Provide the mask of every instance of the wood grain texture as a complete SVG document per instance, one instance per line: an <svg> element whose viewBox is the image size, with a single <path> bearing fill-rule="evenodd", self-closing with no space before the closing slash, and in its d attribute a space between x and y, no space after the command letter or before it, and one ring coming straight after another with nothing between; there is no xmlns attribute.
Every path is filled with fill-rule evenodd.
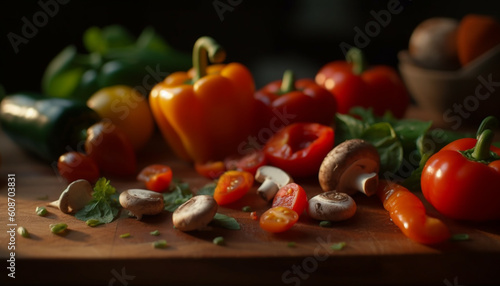
<svg viewBox="0 0 500 286"><path fill-rule="evenodd" d="M248 205L261 214L270 206L255 194L257 185L241 200L227 207L220 207L219 212L232 216L241 224L241 230L228 230L215 227L209 230L185 233L172 228L171 213L165 212L157 216L144 217L140 222L123 212L112 223L92 228L71 216L50 207L48 216L42 217L35 215L35 208L56 199L67 184L57 176L50 164L40 162L22 151L2 133L0 139L0 151L2 158L0 177L0 245L1 285L49 284L54 285L196 285L424 285L454 285L455 278L459 285L471 285L500 284L499 266L500 262L500 226L496 223L473 224L454 221L444 218L423 200L430 215L443 219L449 226L452 233L466 233L470 235L470 241L451 241L435 246L422 245L407 239L392 222L376 197L354 196L359 210L351 220L334 224L333 228L321 228L317 222L303 216L291 230L281 234L268 234L240 208ZM195 191L209 181L196 174L190 164L176 159L158 135L139 156L140 168L152 163L164 163L171 166L175 176L188 182ZM7 216L7 174L16 174L16 224L27 228L31 235L29 239L17 235L15 240L16 278L7 278L9 231ZM134 178L111 178L118 191L143 186ZM321 191L316 178L298 180L310 197ZM64 221L70 228L63 236L50 233L49 224ZM164 238L170 246L164 249L153 249L152 242ZM330 250L330 245L337 242L347 242L346 248L339 251ZM212 238L223 235L226 246L213 245ZM160 236L149 235L152 230L160 230ZM119 238L122 233L131 233L131 238ZM296 247L287 247L288 242L295 242Z"/></svg>

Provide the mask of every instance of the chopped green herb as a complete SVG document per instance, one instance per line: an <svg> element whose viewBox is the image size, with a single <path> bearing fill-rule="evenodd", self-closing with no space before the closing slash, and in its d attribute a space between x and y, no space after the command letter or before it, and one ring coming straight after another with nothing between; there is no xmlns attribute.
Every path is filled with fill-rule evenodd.
<svg viewBox="0 0 500 286"><path fill-rule="evenodd" d="M233 218L223 214L217 213L216 214L213 219L210 223L210 225L224 228L232 230L239 230L240 226L238 222Z"/></svg>
<svg viewBox="0 0 500 286"><path fill-rule="evenodd" d="M321 221L319 224L320 227L326 227L324 228L332 227L333 225L331 221Z"/></svg>
<svg viewBox="0 0 500 286"><path fill-rule="evenodd" d="M161 235L159 234L161 233L157 230L150 232L150 235L155 236Z"/></svg>
<svg viewBox="0 0 500 286"><path fill-rule="evenodd" d="M249 206L244 206L242 209L243 212L252 212L252 208Z"/></svg>
<svg viewBox="0 0 500 286"><path fill-rule="evenodd" d="M193 194L190 189L188 184L177 180L171 182L170 188L172 191L167 193L163 193L164 201L164 209L168 211L173 212L182 204L191 198L192 198Z"/></svg>
<svg viewBox="0 0 500 286"><path fill-rule="evenodd" d="M22 226L21 226L19 227L18 227L17 231L22 237L29 238L30 236L30 235L26 228Z"/></svg>
<svg viewBox="0 0 500 286"><path fill-rule="evenodd" d="M39 216L45 216L48 212L46 208L42 206L43 207L38 207L37 205L36 210L36 214Z"/></svg>
<svg viewBox="0 0 500 286"><path fill-rule="evenodd" d="M118 214L121 207L120 203L118 201L118 194L116 194L116 190L112 185L111 187L110 181L103 177L96 182L94 187L94 191L92 195L93 199L82 209L78 211L75 215L76 218L83 221L87 221L91 219L98 220L103 223L109 223L113 221Z"/></svg>
<svg viewBox="0 0 500 286"><path fill-rule="evenodd" d="M131 234L129 233L126 233L122 234L118 237L123 238L127 238L131 237Z"/></svg>
<svg viewBox="0 0 500 286"><path fill-rule="evenodd" d="M49 225L50 229L51 232L55 234L59 234L63 232L67 229L68 225L65 223L58 223L56 224L51 224Z"/></svg>
<svg viewBox="0 0 500 286"><path fill-rule="evenodd" d="M153 242L153 247L156 248L162 249L167 247L168 245L166 240L160 240Z"/></svg>
<svg viewBox="0 0 500 286"><path fill-rule="evenodd" d="M451 236L450 240L455 241L465 241L470 239L469 235L465 233L461 233L459 234L455 234Z"/></svg>
<svg viewBox="0 0 500 286"><path fill-rule="evenodd" d="M89 227L94 227L105 223L97 219L90 219L86 221L86 225L91 226Z"/></svg>
<svg viewBox="0 0 500 286"><path fill-rule="evenodd" d="M225 242L223 237L221 236L217 237L216 236L213 240L213 244L218 245L225 245Z"/></svg>
<svg viewBox="0 0 500 286"><path fill-rule="evenodd" d="M296 243L294 242L288 242L287 245L287 247L293 248L296 247Z"/></svg>
<svg viewBox="0 0 500 286"><path fill-rule="evenodd" d="M330 246L330 250L331 249L336 251L341 250L346 246L346 242L337 242L339 243L335 243Z"/></svg>

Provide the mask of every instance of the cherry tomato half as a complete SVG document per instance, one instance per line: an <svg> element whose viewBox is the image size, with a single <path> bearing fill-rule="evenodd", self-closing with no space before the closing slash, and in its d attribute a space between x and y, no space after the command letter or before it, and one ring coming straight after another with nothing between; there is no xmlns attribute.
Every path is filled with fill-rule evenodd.
<svg viewBox="0 0 500 286"><path fill-rule="evenodd" d="M210 162L202 163L195 163L195 169L197 173L209 179L216 179L220 177L226 170L225 162L221 161L208 161Z"/></svg>
<svg viewBox="0 0 500 286"><path fill-rule="evenodd" d="M281 206L276 206L278 207L273 207L269 209L261 215L259 223L260 223L260 227L266 231L270 232L275 233L283 232L289 229L298 221L299 215L293 210L289 208Z"/></svg>
<svg viewBox="0 0 500 286"><path fill-rule="evenodd" d="M227 170L234 170L245 171L250 173L254 175L259 167L266 165L266 158L264 152L260 150L255 150L250 153L241 157L229 157L224 160L225 165Z"/></svg>
<svg viewBox="0 0 500 286"><path fill-rule="evenodd" d="M92 183L96 182L99 178L99 169L95 161L90 157L85 154L76 151L72 151L64 154L59 157L57 165L58 169L60 175L64 178L70 183L76 180L80 179L84 179Z"/></svg>
<svg viewBox="0 0 500 286"><path fill-rule="evenodd" d="M303 213L306 208L308 204L306 191L302 187L295 183L291 183L284 186L278 191L273 200L272 207L281 206L287 207L295 211L299 215Z"/></svg>
<svg viewBox="0 0 500 286"><path fill-rule="evenodd" d="M254 180L254 176L250 173L243 171L227 171L220 177L217 183L214 193L214 198L219 205L224 205L229 204L238 200L244 196L252 186Z"/></svg>
<svg viewBox="0 0 500 286"><path fill-rule="evenodd" d="M144 182L147 189L157 192L162 192L167 191L169 187L173 176L171 168L169 166L158 164L154 164L146 167L137 175L137 180Z"/></svg>
<svg viewBox="0 0 500 286"><path fill-rule="evenodd" d="M334 132L332 128L328 126L315 123L295 123L285 127L272 136L265 145L263 149L267 159L271 164L287 172L292 176L304 177L317 174L324 158L333 147L334 143Z"/></svg>

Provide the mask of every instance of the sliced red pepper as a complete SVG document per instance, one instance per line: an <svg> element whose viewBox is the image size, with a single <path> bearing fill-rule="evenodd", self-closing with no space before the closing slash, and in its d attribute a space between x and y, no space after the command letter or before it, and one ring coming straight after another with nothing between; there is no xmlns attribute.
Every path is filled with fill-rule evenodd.
<svg viewBox="0 0 500 286"><path fill-rule="evenodd" d="M414 194L404 187L396 183L384 180L380 180L377 191L377 195L382 202L384 207L390 214L390 218L403 233L407 237L419 243L426 244L436 244L447 240L451 237L448 227L439 219L426 215L426 210L421 200Z"/></svg>
<svg viewBox="0 0 500 286"><path fill-rule="evenodd" d="M292 176L297 176L302 177L316 175L324 158L333 147L334 143L334 132L331 127L315 123L294 123L282 129L269 139L263 149L267 159L271 164L285 171Z"/></svg>
<svg viewBox="0 0 500 286"><path fill-rule="evenodd" d="M158 164L154 164L146 167L138 173L137 180L144 182L147 189L157 192L164 192L168 190L173 176L172 170L169 166Z"/></svg>

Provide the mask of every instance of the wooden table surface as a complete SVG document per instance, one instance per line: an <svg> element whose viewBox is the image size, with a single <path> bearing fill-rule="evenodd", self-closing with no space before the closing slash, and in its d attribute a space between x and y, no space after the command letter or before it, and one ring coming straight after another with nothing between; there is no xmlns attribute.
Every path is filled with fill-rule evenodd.
<svg viewBox="0 0 500 286"><path fill-rule="evenodd" d="M425 246L407 239L392 222L376 197L354 196L359 209L353 218L329 228L321 228L317 222L303 216L291 230L281 234L266 233L241 208L247 204L261 214L270 206L255 194L256 186L241 200L227 207L220 207L218 211L235 218L241 225L241 230L229 230L215 227L209 230L185 233L172 228L171 213L167 212L138 221L122 212L119 218L111 223L92 228L71 216L50 207L48 216L42 217L35 215L35 208L56 199L67 184L57 176L51 165L34 159L19 148L3 134L0 134L1 169L0 174L0 247L1 272L0 285L48 284L53 285L248 285L469 285L500 284L500 227L498 223L473 224L454 221L443 217L424 201L429 214L444 219L453 234L466 233L471 237L469 241L449 241L437 246ZM158 135L139 156L139 168L151 163L165 163L171 166L176 177L188 182L194 191L209 182L195 173L191 165L176 159ZM8 222L7 174L15 174L16 181L15 204L15 222ZM111 178L113 184L119 191L143 186L133 178ZM310 197L321 191L316 178L299 180ZM16 234L14 242L9 233L10 223L26 227L31 234L29 239ZM66 222L70 228L65 235L54 235L49 230L49 223ZM15 279L7 276L11 253L15 253ZM170 247L163 249L152 248L152 241L165 239ZM226 246L213 245L212 238L223 235ZM330 250L330 246L338 242L346 242L345 248L339 251ZM160 236L149 235L152 230L160 230ZM122 233L131 233L130 238L119 238ZM294 242L296 247L289 247L288 242ZM13 244L16 250L8 250Z"/></svg>

